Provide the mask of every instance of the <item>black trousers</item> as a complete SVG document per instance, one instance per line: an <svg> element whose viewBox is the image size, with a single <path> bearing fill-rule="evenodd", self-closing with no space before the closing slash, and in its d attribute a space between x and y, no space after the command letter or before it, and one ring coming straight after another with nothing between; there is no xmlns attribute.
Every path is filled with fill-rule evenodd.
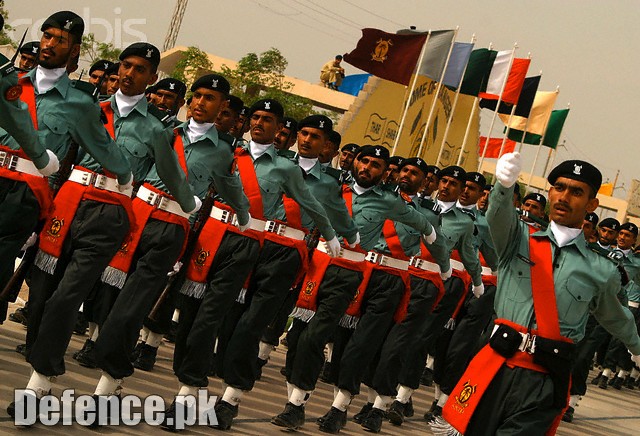
<svg viewBox="0 0 640 436"><path fill-rule="evenodd" d="M587 390L587 379L589 375L589 369L596 350L606 338L604 329L595 332L595 328L599 326L594 316L589 315L586 327L584 338L577 344L576 349L577 357L572 372L572 381L570 391L571 395L585 395Z"/></svg>
<svg viewBox="0 0 640 436"><path fill-rule="evenodd" d="M3 178L0 178L0 291L2 291L11 278L14 271L15 260L24 244L36 227L40 211L40 207L35 196L26 183ZM6 318L7 302L0 302L0 325Z"/></svg>
<svg viewBox="0 0 640 436"><path fill-rule="evenodd" d="M46 376L57 376L65 373L64 356L72 334L78 310L110 261L120 247L129 229L129 222L125 209L119 205L83 200L79 206L63 245L62 252L53 275L48 274L38 268L34 268L32 274L32 286L30 290L30 312L27 334L28 360L36 371Z"/></svg>
<svg viewBox="0 0 640 436"><path fill-rule="evenodd" d="M254 239L227 231L214 258L207 280L208 286L202 299L182 295L180 309L180 320L177 332L174 354L173 369L180 382L189 386L206 387L208 383L208 376L215 340L225 315L232 306L259 254L259 242Z"/></svg>
<svg viewBox="0 0 640 436"><path fill-rule="evenodd" d="M294 281L301 264L300 256L295 248L288 247L266 240L259 255L247 293L248 305L236 325L224 351L223 362L224 381L230 386L243 390L252 390L257 372L257 357L259 346L259 342L267 326L273 319L279 309Z"/></svg>
<svg viewBox="0 0 640 436"><path fill-rule="evenodd" d="M439 380L440 388L444 394L449 395L463 374L471 360L480 349L480 338L492 319L496 286L487 286L483 295L478 299L470 292L466 301L462 315L452 335L443 364L443 371Z"/></svg>
<svg viewBox="0 0 640 436"><path fill-rule="evenodd" d="M436 344L442 334L446 334L444 326L451 316L464 290L464 285L461 279L457 277L452 277L444 283L445 293L443 297L433 311L433 315L425 325L423 330L420 335L416 346L410 349L405 362L400 372L398 379L399 383L412 389L418 389L420 383L420 379L424 369L426 359L428 354L436 355Z"/></svg>
<svg viewBox="0 0 640 436"><path fill-rule="evenodd" d="M618 367L626 371L631 371L634 365L627 348L618 338L612 338L606 353L604 363L604 367L610 369L615 372ZM637 308L629 307L629 309L634 316L637 326L640 319L640 310Z"/></svg>
<svg viewBox="0 0 640 436"><path fill-rule="evenodd" d="M129 357L135 347L144 318L148 314L167 283L167 274L172 268L178 258L186 235L183 228L179 225L158 220L150 219L143 230L139 244L135 252L132 265L125 283L100 331L94 349L96 364L116 380L133 375L134 369Z"/></svg>
<svg viewBox="0 0 640 436"><path fill-rule="evenodd" d="M543 435L553 422L557 415L561 413L561 409L553 407L554 385L550 377L546 374L518 367L510 368L504 365L498 372L480 401L466 431L464 436L492 435Z"/></svg>
<svg viewBox="0 0 640 436"><path fill-rule="evenodd" d="M315 314L308 323L295 318L288 335L288 348L286 358L286 375L289 382L303 390L309 391L314 390L324 363L324 346L330 339L338 327L338 323L352 300L359 285L362 280L362 273L332 265L328 267L317 294L317 309Z"/></svg>
<svg viewBox="0 0 640 436"><path fill-rule="evenodd" d="M290 315L295 306L301 287L297 286L288 292L280 308L274 318L267 327L260 341L277 347L279 344L279 339L284 331Z"/></svg>
<svg viewBox="0 0 640 436"><path fill-rule="evenodd" d="M374 389L379 395L391 396L396 394L398 381L398 375L407 358L410 349L414 347L424 329L425 325L432 316L432 307L437 297L439 290L432 282L415 276L411 276L411 295L406 316L402 323L393 325L384 343L380 354L380 358L375 368L372 380L365 383Z"/></svg>
<svg viewBox="0 0 640 436"><path fill-rule="evenodd" d="M364 296L361 308L362 315L345 348L340 361L338 387L348 391L354 395L359 393L361 383L363 379L363 370L369 366L381 348L387 333L393 322L393 316L405 290L405 286L401 277L379 270L374 270Z"/></svg>

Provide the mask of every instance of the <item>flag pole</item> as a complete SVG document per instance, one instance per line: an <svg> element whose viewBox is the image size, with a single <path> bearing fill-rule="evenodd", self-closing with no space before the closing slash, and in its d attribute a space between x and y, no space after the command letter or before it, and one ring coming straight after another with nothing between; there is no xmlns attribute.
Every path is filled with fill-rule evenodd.
<svg viewBox="0 0 640 436"><path fill-rule="evenodd" d="M417 155L417 157L421 157L422 151L427 134L429 126L431 123L441 88L442 88L442 83L444 76L451 54L459 28L459 26L457 26L454 32L454 36L451 43L444 66L437 84L433 100L431 105L430 110L420 144Z"/></svg>
<svg viewBox="0 0 640 436"><path fill-rule="evenodd" d="M448 134L449 133L453 118L453 115L455 111L459 97L461 87L468 64L468 59L458 84L455 95L454 100L448 121L446 126L438 156L435 162L436 167L438 165L441 158ZM471 44L475 43L476 38L474 33L471 39Z"/></svg>
<svg viewBox="0 0 640 436"><path fill-rule="evenodd" d="M533 175L542 146L543 146L550 117L546 120L544 127L544 131L538 145L538 149L530 172L528 181L526 187L527 190L531 185ZM559 86L558 85L555 92L559 92ZM524 135L526 135L526 131L525 130Z"/></svg>
<svg viewBox="0 0 640 436"><path fill-rule="evenodd" d="M481 170L485 157L493 128L496 119L500 104L502 101L502 95L506 86L513 62L515 55L515 51L518 47L517 42L513 46L508 68L507 73L504 78L503 81L496 107L496 110L494 111L488 134L485 141L485 145L483 151L480 161L478 165L478 169Z"/></svg>
<svg viewBox="0 0 640 436"><path fill-rule="evenodd" d="M415 68L415 72L410 89L406 97L406 103L405 103L400 122L392 150L391 155L395 155L399 141L402 130L404 126L412 95L415 89L417 83L419 68L422 63L423 58L426 50L426 47L431 35L431 30L429 30L424 44L423 45L422 49Z"/></svg>

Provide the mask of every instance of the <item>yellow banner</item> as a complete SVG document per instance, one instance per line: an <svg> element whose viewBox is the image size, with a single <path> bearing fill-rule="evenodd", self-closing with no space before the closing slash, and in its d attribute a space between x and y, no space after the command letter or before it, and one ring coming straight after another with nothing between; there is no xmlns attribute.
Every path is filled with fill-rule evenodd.
<svg viewBox="0 0 640 436"><path fill-rule="evenodd" d="M438 166L443 167L456 164L462 148L462 144L475 98L470 96L460 95L454 113L452 109L455 93L441 86L428 129L426 125L438 84L431 79L420 76L409 100L409 106L395 154L405 157L417 156L421 141L424 140L420 156L430 164L434 164L442 147L442 154ZM344 116L338 128L342 135L342 144L348 143L382 145L392 151L406 101L405 96L408 90L402 85L372 76L350 109ZM475 171L477 167L477 149L479 126L479 110L476 108L469 130L461 164L466 170ZM443 139L449 117L453 117L446 141L443 146Z"/></svg>

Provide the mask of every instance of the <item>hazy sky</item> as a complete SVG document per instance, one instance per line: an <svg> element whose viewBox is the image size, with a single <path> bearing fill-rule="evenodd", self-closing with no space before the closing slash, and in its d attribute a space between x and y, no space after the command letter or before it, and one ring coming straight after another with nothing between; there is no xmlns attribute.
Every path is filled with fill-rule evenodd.
<svg viewBox="0 0 640 436"><path fill-rule="evenodd" d="M550 91L561 86L556 108L572 107L561 139L566 139L566 149L560 148L556 162L570 158L589 160L602 170L605 179L614 179L617 169L621 170L618 186L623 182L628 189L631 178L640 178L638 140L640 105L640 59L637 48L640 37L640 1L636 0L484 0L480 1L428 0L388 1L370 0L189 0L176 45L195 45L208 52L236 60L249 52L260 52L277 47L289 61L288 74L317 83L320 66L336 54L351 51L359 38L362 27L374 27L390 32L413 24L422 29L460 28L457 41L469 42L474 33L477 38L476 47L487 47L490 42L496 50L506 50L518 43L517 57L525 57L531 52L532 60L529 76L543 71L540 89ZM24 24L17 29L21 36L25 23L33 23L58 10L72 9L91 22L88 31L94 32L99 40L109 38L119 46L143 39L162 47L176 2L167 0L60 1L6 0L5 6L9 13L8 23ZM530 163L536 149L526 146L525 158ZM628 192L617 188L616 196L626 199ZM347 64L347 74L360 72ZM32 28L32 33L37 39L39 33ZM537 172L542 172L543 158Z"/></svg>

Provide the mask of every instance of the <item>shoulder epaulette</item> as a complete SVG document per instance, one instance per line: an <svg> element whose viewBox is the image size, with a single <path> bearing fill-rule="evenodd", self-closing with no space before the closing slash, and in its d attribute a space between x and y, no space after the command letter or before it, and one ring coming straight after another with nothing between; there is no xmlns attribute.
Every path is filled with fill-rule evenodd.
<svg viewBox="0 0 640 436"><path fill-rule="evenodd" d="M532 215L527 212L529 211L524 211L520 209L516 209L518 214L522 217L526 217L530 220L532 221L539 226L542 230L546 230L549 224L548 222L544 220Z"/></svg>
<svg viewBox="0 0 640 436"><path fill-rule="evenodd" d="M92 97L97 102L98 94L95 86L88 82L77 80L73 80L69 83L73 88L78 89L86 93Z"/></svg>
<svg viewBox="0 0 640 436"><path fill-rule="evenodd" d="M420 206L426 209L430 210L439 215L441 213L441 209L439 205L433 200L429 198L423 198L420 203Z"/></svg>
<svg viewBox="0 0 640 436"><path fill-rule="evenodd" d="M280 150L276 149L276 154L281 157L283 157L289 160L294 161L297 156L297 153L293 151L288 149L284 149Z"/></svg>
<svg viewBox="0 0 640 436"><path fill-rule="evenodd" d="M474 212L468 209L462 208L458 208L459 211L467 215L468 216L474 221L476 220L476 217Z"/></svg>
<svg viewBox="0 0 640 436"><path fill-rule="evenodd" d="M7 62L3 64L0 68L0 76L5 77L15 72L16 72L16 68L11 62L7 60ZM0 59L0 63L1 62L5 59L3 55L4 59Z"/></svg>
<svg viewBox="0 0 640 436"><path fill-rule="evenodd" d="M229 146L233 148L234 147L233 145L235 141L235 137L228 133L223 133L219 131L218 132L218 138L223 141L224 141L229 144Z"/></svg>
<svg viewBox="0 0 640 436"><path fill-rule="evenodd" d="M334 168L330 166L321 166L321 171L333 177L334 178L339 182L341 182L342 171L338 169Z"/></svg>
<svg viewBox="0 0 640 436"><path fill-rule="evenodd" d="M622 261L624 258L624 254L619 250L609 250L600 246L599 244L595 243L588 243L587 245L591 250L599 255L608 259L613 262L617 269L621 277L621 282L623 286L627 285L629 282L629 277L627 272L622 263Z"/></svg>
<svg viewBox="0 0 640 436"><path fill-rule="evenodd" d="M147 110L147 111L159 120L165 126L163 127L168 127L172 125L174 118L168 112L164 112L159 109L153 104L149 104Z"/></svg>

